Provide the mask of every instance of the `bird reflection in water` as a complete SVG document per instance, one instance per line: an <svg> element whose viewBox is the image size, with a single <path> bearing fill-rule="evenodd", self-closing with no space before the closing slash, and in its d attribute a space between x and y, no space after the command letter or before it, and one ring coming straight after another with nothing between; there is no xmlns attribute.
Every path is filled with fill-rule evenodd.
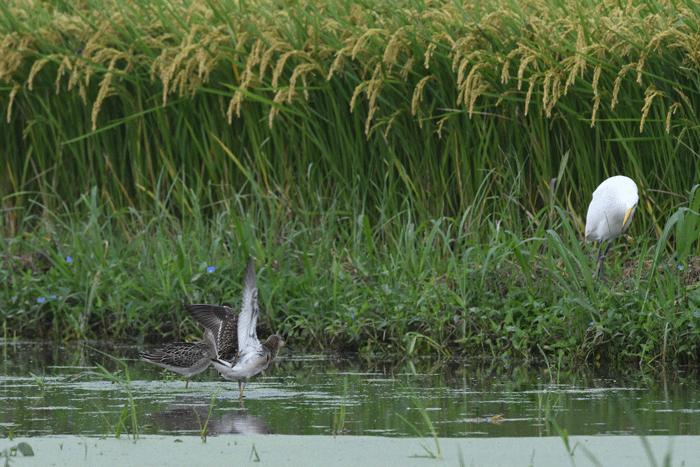
<svg viewBox="0 0 700 467"><path fill-rule="evenodd" d="M202 429L206 425L206 431L205 435L212 436L227 434L271 434L272 432L267 422L259 417L252 415L244 408L225 413L220 416L216 413L212 413L207 424L207 417L209 417L210 405L206 403L186 403L172 404L162 411L148 415L147 420L159 430L173 434L183 433L201 433Z"/></svg>

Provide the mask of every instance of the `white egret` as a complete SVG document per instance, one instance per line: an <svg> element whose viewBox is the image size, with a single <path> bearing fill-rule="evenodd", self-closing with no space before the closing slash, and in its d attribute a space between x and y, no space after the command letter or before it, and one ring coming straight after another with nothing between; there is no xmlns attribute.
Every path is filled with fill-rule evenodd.
<svg viewBox="0 0 700 467"><path fill-rule="evenodd" d="M599 185L593 193L586 217L585 236L588 242L601 242L597 260L599 277L607 284L603 270L603 263L614 238L629 228L639 199L637 186L634 181L625 176L618 175L608 178ZM607 240L607 246L603 252L602 245Z"/></svg>

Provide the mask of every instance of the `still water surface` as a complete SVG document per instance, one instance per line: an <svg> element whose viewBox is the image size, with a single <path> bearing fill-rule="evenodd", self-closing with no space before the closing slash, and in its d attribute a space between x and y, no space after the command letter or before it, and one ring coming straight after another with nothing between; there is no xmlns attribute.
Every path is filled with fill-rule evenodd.
<svg viewBox="0 0 700 467"><path fill-rule="evenodd" d="M418 406L424 407L439 437L516 437L557 435L554 426L545 420L550 416L571 435L619 434L700 435L700 387L697 370L612 374L595 371L556 372L541 368L507 365L502 362L488 364L465 361L440 362L426 358L394 361L355 355L301 355L285 351L265 374L256 376L246 385L244 407L239 405L237 384L220 379L213 367L192 379L186 391L183 378L137 359L138 348L124 346L2 342L3 362L0 372L0 432L17 436L76 435L112 435L130 397L121 385L110 380L96 367L97 363L124 380L124 368L94 348L124 360L127 364L140 434L197 434L212 410L207 429L209 435L228 433L267 433L309 435L331 435L337 426L350 435L408 436L431 435Z"/></svg>

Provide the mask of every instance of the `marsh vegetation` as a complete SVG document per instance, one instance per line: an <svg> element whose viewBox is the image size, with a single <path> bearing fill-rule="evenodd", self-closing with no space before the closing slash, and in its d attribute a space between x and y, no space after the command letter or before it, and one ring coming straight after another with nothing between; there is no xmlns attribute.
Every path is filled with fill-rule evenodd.
<svg viewBox="0 0 700 467"><path fill-rule="evenodd" d="M257 257L263 329L280 333L295 346L407 354L474 355L587 363L686 363L700 360L698 302L698 114L698 5L691 1L498 2L305 0L284 2L128 1L36 2L13 0L0 4L0 105L3 161L1 173L3 267L0 273L0 310L5 338L68 339L104 338L142 342L184 339L202 332L184 316L183 303L206 302L236 306L242 269L249 255ZM608 175L629 175L639 186L640 203L627 239L617 242L607 263L609 290L593 280L595 249L582 243L583 218L593 189Z"/></svg>

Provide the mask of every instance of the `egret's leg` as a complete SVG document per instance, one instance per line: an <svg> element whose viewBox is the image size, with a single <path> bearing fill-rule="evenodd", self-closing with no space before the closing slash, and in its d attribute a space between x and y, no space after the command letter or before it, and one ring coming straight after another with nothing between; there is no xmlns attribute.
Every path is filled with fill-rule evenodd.
<svg viewBox="0 0 700 467"><path fill-rule="evenodd" d="M186 380L186 385L185 389L188 389L189 378L187 375Z"/></svg>
<svg viewBox="0 0 700 467"><path fill-rule="evenodd" d="M598 266L598 276L601 278L604 285L607 286L607 282L605 276L603 268L603 264L609 250L611 246L611 242L612 241L608 240L607 245L603 252L603 246L601 241L601 243L597 260Z"/></svg>
<svg viewBox="0 0 700 467"><path fill-rule="evenodd" d="M239 380L238 382L239 386L239 399L242 399L243 396L242 396L244 388L246 383L243 381Z"/></svg>

